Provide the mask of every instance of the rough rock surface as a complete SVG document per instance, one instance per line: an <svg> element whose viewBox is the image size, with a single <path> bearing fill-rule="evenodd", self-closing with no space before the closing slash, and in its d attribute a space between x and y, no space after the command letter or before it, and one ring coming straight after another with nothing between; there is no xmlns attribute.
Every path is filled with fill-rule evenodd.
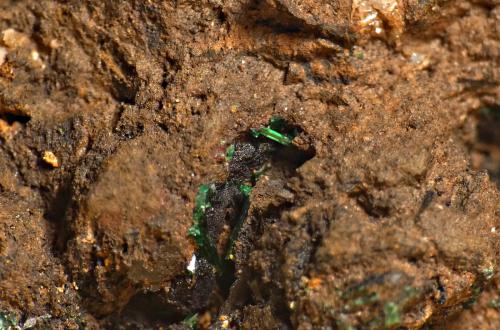
<svg viewBox="0 0 500 330"><path fill-rule="evenodd" d="M10 0L0 2L0 329L12 326L63 329L188 327L195 312L198 328L289 329L383 329L440 327L446 329L499 329L500 195L497 187L500 170L500 86L500 5L494 0L448 1L378 0L252 0L100 1ZM272 116L280 116L298 131L294 144L299 153L271 159L271 168L254 184L248 212L234 245L234 268L229 276L218 276L207 262L199 259L195 275L185 270L197 246L187 235L199 185L228 180L228 166L219 158L220 148L247 135L250 129L265 125Z"/></svg>

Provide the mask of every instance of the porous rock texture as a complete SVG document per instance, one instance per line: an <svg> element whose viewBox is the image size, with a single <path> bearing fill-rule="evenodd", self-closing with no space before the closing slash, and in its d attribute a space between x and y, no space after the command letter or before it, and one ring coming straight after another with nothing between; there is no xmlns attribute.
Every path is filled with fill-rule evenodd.
<svg viewBox="0 0 500 330"><path fill-rule="evenodd" d="M451 329L499 329L498 284L500 209L500 194L491 176L472 162L479 111L485 108L497 111L500 98L500 5L494 0L449 1L377 0L195 0L103 1L9 0L0 3L0 324L60 329L189 327L183 320L198 312L198 328L289 329L382 329L440 327ZM251 206L235 245L234 276L223 291L208 283L197 297L197 282L210 283L210 272L187 279L186 266L197 247L188 235L198 185L226 179L228 167L216 157L222 141L232 141L267 122L271 116L280 116L300 131L293 144L312 155L297 169L279 165L256 183L250 198ZM57 157L58 165L43 159L47 150Z"/></svg>

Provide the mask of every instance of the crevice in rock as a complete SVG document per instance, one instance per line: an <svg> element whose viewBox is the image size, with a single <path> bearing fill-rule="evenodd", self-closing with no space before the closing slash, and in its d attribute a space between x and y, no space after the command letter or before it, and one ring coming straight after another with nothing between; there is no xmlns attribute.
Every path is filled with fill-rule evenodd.
<svg viewBox="0 0 500 330"><path fill-rule="evenodd" d="M13 125L15 123L19 123L23 125L27 124L31 119L31 117L27 115L18 114L6 113L0 113L0 119L6 121L9 125Z"/></svg>
<svg viewBox="0 0 500 330"><path fill-rule="evenodd" d="M476 117L477 124L476 125L475 139L471 146L471 152L472 164L475 170L486 170L488 173L492 181L496 183L499 188L500 186L500 104L493 105L484 107L477 112Z"/></svg>
<svg viewBox="0 0 500 330"><path fill-rule="evenodd" d="M194 224L189 233L197 243L198 249L194 256L195 268L174 280L168 292L156 293L142 293L135 296L124 309L128 319L146 320L149 324L166 325L165 321L178 322L195 314L201 315L205 311L228 312L245 306L249 301L253 302L250 289L247 282L249 273L241 268L241 262L245 262L265 227L263 222L270 221L270 217L278 218L280 213L291 206L286 203L275 209L267 210L273 214L263 214L256 219L257 223L248 224L247 214L250 206L252 189L264 175L283 183L296 174L295 170L315 155L314 149L302 150L292 144L293 137L302 133L300 128L288 123L280 118L273 118L268 127L262 127L242 134L231 144L227 146L226 161L229 173L225 182L215 182L201 186L197 198L194 213ZM289 312L286 307L277 304L270 304L276 308L276 315L284 321L289 320ZM279 291L284 298L282 289L270 286L267 299L281 301L275 296ZM110 320L122 317L116 314L111 316ZM149 308L150 304L158 307Z"/></svg>

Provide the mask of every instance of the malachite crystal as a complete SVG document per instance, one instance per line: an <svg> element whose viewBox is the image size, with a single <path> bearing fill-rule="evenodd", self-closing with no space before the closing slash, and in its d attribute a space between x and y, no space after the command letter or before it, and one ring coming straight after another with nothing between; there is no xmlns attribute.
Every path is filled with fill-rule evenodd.
<svg viewBox="0 0 500 330"><path fill-rule="evenodd" d="M194 220L194 225L200 225L201 220L202 220L207 209L211 207L210 202L210 196L213 192L212 186L204 184L200 186L197 195L195 199Z"/></svg>
<svg viewBox="0 0 500 330"><path fill-rule="evenodd" d="M385 322L385 326L387 327L391 327L397 325L401 322L400 311L399 313L399 308L396 304L392 302L389 302L384 305Z"/></svg>
<svg viewBox="0 0 500 330"><path fill-rule="evenodd" d="M200 186L195 199L195 207L193 213L193 225L189 228L188 233L194 240L198 248L198 253L214 266L219 271L223 272L229 266L223 256L219 256L217 250L207 234L203 223L206 215L206 211L212 207L211 203L211 199L216 189L214 184L205 184ZM282 117L273 116L267 126L250 130L251 135L255 138L262 136L281 144L287 146L291 145L293 138L297 133L295 130L292 134L284 134L280 132L285 130L286 122ZM240 182L225 183L227 184L236 184L243 197L243 203L242 208L235 225L230 235L228 247L225 253L226 259L233 260L234 256L233 252L236 239L247 215L250 203L250 196L253 188L252 185ZM226 150L226 159L229 163L233 159L235 152L235 144L230 144ZM267 169L269 165L266 164L253 172L253 180L257 180Z"/></svg>
<svg viewBox="0 0 500 330"><path fill-rule="evenodd" d="M236 145L232 144L226 149L226 159L228 162L232 160L234 156L235 150L235 146Z"/></svg>
<svg viewBox="0 0 500 330"><path fill-rule="evenodd" d="M267 127L263 127L256 129L251 129L251 135L255 138L262 136L281 144L287 146L292 143L293 137L281 133L278 131L283 129L285 125L285 121L280 117L274 117L271 118Z"/></svg>
<svg viewBox="0 0 500 330"><path fill-rule="evenodd" d="M291 144L292 140L287 136L267 127L263 127L261 128L252 130L252 136L256 138L260 136L263 136L274 141L286 146Z"/></svg>
<svg viewBox="0 0 500 330"><path fill-rule="evenodd" d="M251 185L242 184L239 188L240 192L247 198L249 197L253 188Z"/></svg>
<svg viewBox="0 0 500 330"><path fill-rule="evenodd" d="M182 323L190 329L194 330L195 329L197 328L198 318L198 313L192 315L190 315L183 320Z"/></svg>
<svg viewBox="0 0 500 330"><path fill-rule="evenodd" d="M0 311L0 330L14 329L15 326L16 328L17 322L15 318L15 317L10 314Z"/></svg>
<svg viewBox="0 0 500 330"><path fill-rule="evenodd" d="M215 266L219 268L221 267L220 259L216 251L216 249L210 241L208 235L204 231L202 225L206 210L211 207L210 198L214 191L213 185L207 185L205 184L200 186L199 190L195 199L195 208L193 214L193 225L189 228L188 233L189 236L193 237L198 247L199 252L211 263Z"/></svg>

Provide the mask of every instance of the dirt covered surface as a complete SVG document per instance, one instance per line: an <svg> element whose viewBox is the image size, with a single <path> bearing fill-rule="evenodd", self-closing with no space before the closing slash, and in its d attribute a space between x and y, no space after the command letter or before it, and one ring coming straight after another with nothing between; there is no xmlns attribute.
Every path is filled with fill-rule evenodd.
<svg viewBox="0 0 500 330"><path fill-rule="evenodd" d="M500 193L500 4L494 0L449 1L383 0L190 0L106 1L6 0L0 2L0 329L190 329L496 329L500 328ZM281 134L277 141L262 134L268 125Z"/></svg>

